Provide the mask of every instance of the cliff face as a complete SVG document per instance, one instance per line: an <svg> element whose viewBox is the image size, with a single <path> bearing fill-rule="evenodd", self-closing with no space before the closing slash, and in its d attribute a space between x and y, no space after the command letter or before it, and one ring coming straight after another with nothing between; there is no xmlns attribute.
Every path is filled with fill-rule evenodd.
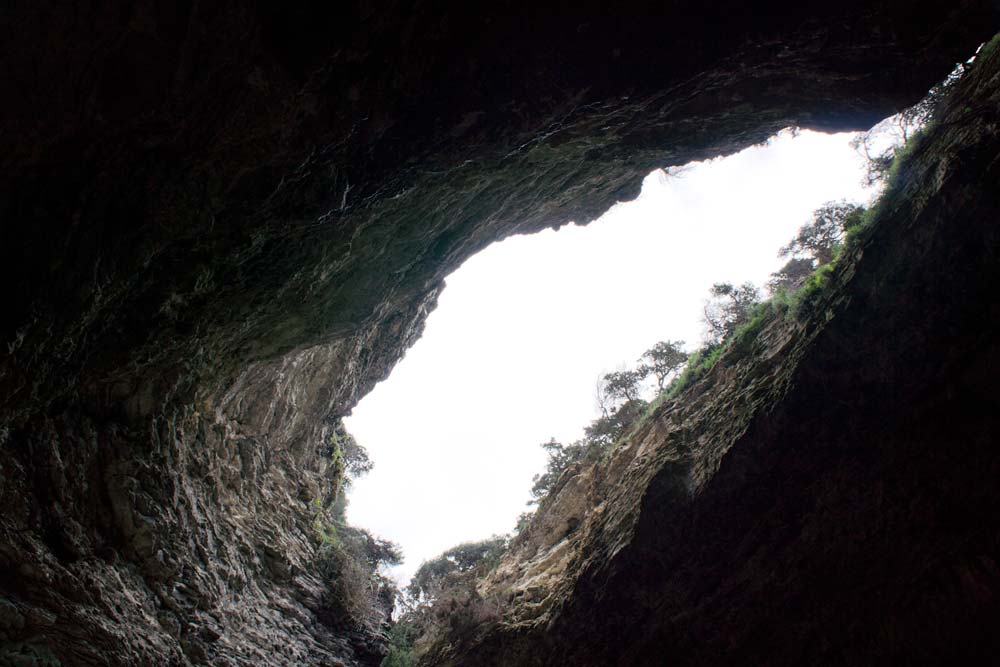
<svg viewBox="0 0 1000 667"><path fill-rule="evenodd" d="M315 575L314 501L329 496L329 464L322 451L335 420L388 371L418 334L445 275L478 249L505 235L596 217L615 201L633 195L649 169L737 150L789 125L827 129L862 128L912 102L993 31L997 15L989 0L903 3L887 1L835 3L581 3L569 13L525 3L309 3L293 10L252 3L103 3L99 8L27 2L7 9L0 24L0 76L11 95L0 108L0 278L7 289L0 364L0 660L18 664L373 664L379 659L378 618L355 625L330 616L324 602L328 586Z"/></svg>
<svg viewBox="0 0 1000 667"><path fill-rule="evenodd" d="M872 215L870 225L850 243L824 288L808 297L795 317L773 312L759 332L736 340L706 377L662 404L616 447L609 461L570 469L498 566L478 583L478 593L501 609L498 620L460 624L417 643L427 665L614 665L991 664L999 647L995 629L1000 618L1000 521L996 435L1000 430L1000 404L992 387L1000 358L1000 316L991 293L1000 278L1000 229L1000 49L993 43L954 92L941 117L918 141Z"/></svg>

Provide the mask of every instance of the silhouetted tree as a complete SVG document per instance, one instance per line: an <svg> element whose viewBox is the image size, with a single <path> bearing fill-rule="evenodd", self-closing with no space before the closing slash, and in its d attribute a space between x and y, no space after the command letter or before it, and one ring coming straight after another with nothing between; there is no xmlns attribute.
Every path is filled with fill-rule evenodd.
<svg viewBox="0 0 1000 667"><path fill-rule="evenodd" d="M843 241L846 229L863 208L855 204L844 202L828 202L814 212L812 221L801 227L796 237L779 251L779 257L800 257L812 258L820 265L827 264L835 258L838 247Z"/></svg>
<svg viewBox="0 0 1000 667"><path fill-rule="evenodd" d="M606 395L616 402L625 402L637 400L639 398L640 384L643 378L643 374L637 370L624 370L608 373L603 376L604 388Z"/></svg>
<svg viewBox="0 0 1000 667"><path fill-rule="evenodd" d="M528 504L536 504L546 497L551 491L565 470L571 465L583 459L586 453L586 446L581 440L566 446L552 438L548 441L540 445L548 454L545 472L534 476L533 481L533 486L531 490L532 499Z"/></svg>
<svg viewBox="0 0 1000 667"><path fill-rule="evenodd" d="M403 561L403 553L399 546L393 542L385 539L376 537L367 531L362 529L358 529L363 536L365 542L363 552L365 558L369 565L374 569L384 566L393 566L400 565Z"/></svg>
<svg viewBox="0 0 1000 667"><path fill-rule="evenodd" d="M604 377L602 376L596 379L594 391L595 402L603 417L608 417L616 408L616 402L614 398L608 395L605 384Z"/></svg>
<svg viewBox="0 0 1000 667"><path fill-rule="evenodd" d="M874 134L876 127L868 132L860 133L851 143L852 147L865 159L865 172L863 183L866 187L873 187L885 181L889 174L897 152L901 144L892 143L886 148L880 151L876 147L880 141L879 134Z"/></svg>
<svg viewBox="0 0 1000 667"><path fill-rule="evenodd" d="M593 421L585 430L585 441L589 447L587 451L588 457L607 452L643 414L647 405L646 401L634 400L623 404L612 413L605 417L601 417Z"/></svg>
<svg viewBox="0 0 1000 667"><path fill-rule="evenodd" d="M706 325L708 338L710 343L717 343L728 338L742 324L749 320L751 309L761 301L760 291L752 283L748 282L738 286L729 283L717 283L710 289L710 298L706 303L704 309L704 321Z"/></svg>
<svg viewBox="0 0 1000 667"><path fill-rule="evenodd" d="M965 71L965 65L957 64L954 70L942 81L930 89L923 99L916 104L879 123L867 132L860 134L852 141L852 145L866 161L865 185L869 187L882 183L887 179L899 150L930 121L953 85L961 78Z"/></svg>
<svg viewBox="0 0 1000 667"><path fill-rule="evenodd" d="M664 391L668 381L686 362L688 354L682 350L685 341L661 341L645 352L639 360L642 364L638 369L640 374L645 377L651 374L655 377L659 393Z"/></svg>

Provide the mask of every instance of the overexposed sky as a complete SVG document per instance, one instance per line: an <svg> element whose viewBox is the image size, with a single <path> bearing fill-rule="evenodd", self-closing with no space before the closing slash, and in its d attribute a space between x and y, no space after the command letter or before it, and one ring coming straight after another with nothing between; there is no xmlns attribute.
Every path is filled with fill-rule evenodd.
<svg viewBox="0 0 1000 667"><path fill-rule="evenodd" d="M404 583L422 562L459 543L513 530L517 516L525 510L533 475L543 470L546 456L538 445L552 436L566 443L582 436L582 428L595 418L594 384L601 373L631 364L658 340L683 339L693 351L702 337L701 310L711 284L720 281L762 283L784 263L775 254L822 203L835 199L866 200L869 193L861 188L862 161L849 145L852 134L826 135L805 131L794 137L789 131L736 155L690 166L674 177L656 171L647 178L638 200L617 205L592 224L506 239L469 259L448 278L437 309L429 316L424 334L387 379L362 400L345 424L375 460L374 471L354 484L348 514L350 521L401 545L407 561L393 573Z"/></svg>

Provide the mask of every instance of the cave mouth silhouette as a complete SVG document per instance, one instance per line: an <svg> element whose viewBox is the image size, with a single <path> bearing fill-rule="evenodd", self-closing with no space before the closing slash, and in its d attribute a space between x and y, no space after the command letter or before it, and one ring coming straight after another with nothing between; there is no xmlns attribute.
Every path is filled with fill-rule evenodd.
<svg viewBox="0 0 1000 667"><path fill-rule="evenodd" d="M349 514L351 522L399 543L407 559L394 573L404 583L421 562L459 543L510 531L525 508L532 476L544 469L544 454L538 445L552 437L567 443L581 436L583 427L596 417L592 390L599 375L635 360L658 340L685 340L690 351L697 348L702 333L701 310L710 285L718 281L763 283L783 262L776 253L820 205L832 200L867 201L872 192L862 186L863 161L850 143L856 135L787 130L737 154L649 174L637 199L616 205L593 223L512 237L483 249L450 275L424 333L389 377L361 401L344 423L375 460L375 469L353 484Z"/></svg>

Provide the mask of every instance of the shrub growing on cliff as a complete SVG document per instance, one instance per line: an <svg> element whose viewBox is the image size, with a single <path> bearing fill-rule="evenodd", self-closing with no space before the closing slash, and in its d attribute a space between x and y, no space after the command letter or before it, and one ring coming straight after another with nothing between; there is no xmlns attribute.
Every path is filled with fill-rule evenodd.
<svg viewBox="0 0 1000 667"><path fill-rule="evenodd" d="M518 516L513 533L514 536L521 534L529 525L534 515L534 511L526 511L528 512L523 512Z"/></svg>
<svg viewBox="0 0 1000 667"><path fill-rule="evenodd" d="M893 165L897 163L901 152L907 144L933 121L934 117L954 85L965 74L966 66L959 63L946 78L931 88L925 96L918 103L879 123L867 132L859 134L851 144L865 160L866 164L865 184L870 187L885 184L891 177ZM984 55L986 45L979 55Z"/></svg>
<svg viewBox="0 0 1000 667"><path fill-rule="evenodd" d="M793 292L802 286L814 270L814 261L810 258L801 258L793 257L778 271L772 274L767 284L767 289L772 295Z"/></svg>
<svg viewBox="0 0 1000 667"><path fill-rule="evenodd" d="M639 421L648 405L645 401L637 398L625 402L591 422L585 429L584 437L567 445L562 444L553 438L541 445L548 455L545 472L534 476L530 504L538 504L551 494L567 469L578 463L601 461L623 435Z"/></svg>
<svg viewBox="0 0 1000 667"><path fill-rule="evenodd" d="M419 630L410 619L405 618L393 624L389 637L389 652L380 664L380 667L415 667L416 663L413 653L413 642L419 634Z"/></svg>
<svg viewBox="0 0 1000 667"><path fill-rule="evenodd" d="M530 492L533 499L528 504L535 504L548 495L556 482L568 466L582 458L583 454L583 449L574 443L567 447L552 438L548 441L541 444L548 456L545 472L534 476L533 485Z"/></svg>
<svg viewBox="0 0 1000 667"><path fill-rule="evenodd" d="M331 431L322 453L329 460L339 457L343 462L344 472L352 478L358 478L370 472L374 465L366 449L348 432L341 419L337 418L333 423Z"/></svg>
<svg viewBox="0 0 1000 667"><path fill-rule="evenodd" d="M705 304L703 312L703 320L706 326L706 339L711 344L718 344L730 336L741 325L749 319L751 309L761 301L760 291L753 283L747 282L737 286L730 283L717 283L710 289L710 298Z"/></svg>
<svg viewBox="0 0 1000 667"><path fill-rule="evenodd" d="M417 637L426 645L427 638L447 637L452 646L460 645L472 637L480 626L501 621L503 603L497 595L482 596L477 589L475 572L452 575L432 600L422 602L407 609L397 622L397 626L402 625L410 628L408 638L399 642L398 647L391 646L389 656L383 664L395 667L412 665L417 662L416 650L411 648ZM422 655L420 661L429 664L438 664L432 656Z"/></svg>
<svg viewBox="0 0 1000 667"><path fill-rule="evenodd" d="M314 567L317 574L326 582L328 587L323 602L326 618L331 625L372 622L387 614L391 609L397 592L394 582L380 572L384 566L398 565L403 561L399 547L388 541L372 536L368 531L344 524L328 526L322 534Z"/></svg>
<svg viewBox="0 0 1000 667"><path fill-rule="evenodd" d="M346 429L339 417L331 423L331 428L324 442L317 447L317 453L325 462L323 474L328 483L321 496L323 505L327 507L346 504L345 489L350 487L351 481L369 472L374 467L367 451Z"/></svg>
<svg viewBox="0 0 1000 667"><path fill-rule="evenodd" d="M779 251L779 257L791 257L785 266L771 276L768 286L771 296L770 305L796 317L802 315L805 302L811 301L828 280L843 250L869 217L869 210L862 206L844 202L833 202L825 205L813 213L812 221L801 227L796 237Z"/></svg>
<svg viewBox="0 0 1000 667"><path fill-rule="evenodd" d="M534 476L531 492L532 499L528 504L537 504L549 495L567 468L596 454L597 447L593 445L585 439L579 440L569 445L564 445L553 438L540 446L549 454L545 472Z"/></svg>
<svg viewBox="0 0 1000 667"><path fill-rule="evenodd" d="M627 431L633 427L646 408L647 402L640 399L625 403L620 406L612 413L594 420L584 430L585 436L581 442L585 445L585 458L592 459L598 459L604 456Z"/></svg>
<svg viewBox="0 0 1000 667"><path fill-rule="evenodd" d="M724 346L720 343L714 344L710 343L689 356L686 366L680 375L669 385L664 393L669 398L675 397L689 385L707 373L715 364L721 356Z"/></svg>
<svg viewBox="0 0 1000 667"><path fill-rule="evenodd" d="M829 263L834 260L844 237L846 229L854 224L864 209L860 205L844 202L830 202L814 211L812 221L801 227L795 238L779 250L779 257L799 258L812 260L815 266Z"/></svg>
<svg viewBox="0 0 1000 667"><path fill-rule="evenodd" d="M331 482L323 497L312 500L313 524L317 548L313 570L328 586L322 601L322 615L327 623L338 626L370 622L389 613L397 592L394 583L382 574L383 567L401 564L403 556L397 545L347 523L346 516L347 499L346 488L351 478L368 472L372 466L367 453L346 430L338 418L318 453L326 460L325 478Z"/></svg>
<svg viewBox="0 0 1000 667"><path fill-rule="evenodd" d="M508 547L509 539L506 535L495 536L485 540L460 544L446 551L439 556L421 564L405 591L416 604L426 603L436 598L447 586L449 581L456 576L472 572L481 567L488 567L496 563Z"/></svg>
<svg viewBox="0 0 1000 667"><path fill-rule="evenodd" d="M404 667L414 664L413 641L418 637L445 634L459 637L482 622L499 620L500 602L494 598L484 599L476 589L476 580L497 564L508 546L510 538L505 535L492 537L486 540L461 544L422 564L411 580L404 593L398 597L403 613L397 621L391 641L389 655L383 663L383 667Z"/></svg>

